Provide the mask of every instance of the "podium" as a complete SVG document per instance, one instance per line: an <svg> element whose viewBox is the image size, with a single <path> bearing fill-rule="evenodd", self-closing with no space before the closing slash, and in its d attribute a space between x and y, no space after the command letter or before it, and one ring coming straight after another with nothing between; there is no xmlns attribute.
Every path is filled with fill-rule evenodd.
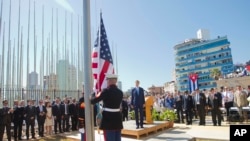
<svg viewBox="0 0 250 141"><path fill-rule="evenodd" d="M146 121L143 121L147 124L153 123L151 109L152 111L153 101L153 96L146 96L145 99L145 115Z"/></svg>

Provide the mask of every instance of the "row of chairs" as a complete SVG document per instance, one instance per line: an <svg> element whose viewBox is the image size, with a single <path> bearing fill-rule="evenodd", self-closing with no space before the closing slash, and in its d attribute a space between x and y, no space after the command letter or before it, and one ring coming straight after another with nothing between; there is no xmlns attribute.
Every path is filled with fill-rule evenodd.
<svg viewBox="0 0 250 141"><path fill-rule="evenodd" d="M238 107L231 107L229 110L229 115L228 120L229 124L231 122L241 122L246 121L247 123L249 118L250 120L250 107L248 106L246 107L242 107L242 108L241 112ZM222 113L223 115L221 116L226 116L226 110L225 108L221 108Z"/></svg>

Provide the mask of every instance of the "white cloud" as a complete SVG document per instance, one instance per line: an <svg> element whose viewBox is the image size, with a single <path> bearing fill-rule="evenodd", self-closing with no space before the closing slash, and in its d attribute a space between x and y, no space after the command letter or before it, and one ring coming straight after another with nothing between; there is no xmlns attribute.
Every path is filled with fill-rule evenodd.
<svg viewBox="0 0 250 141"><path fill-rule="evenodd" d="M70 12L74 13L74 11L72 7L67 0L55 0L56 3L60 5L64 8Z"/></svg>

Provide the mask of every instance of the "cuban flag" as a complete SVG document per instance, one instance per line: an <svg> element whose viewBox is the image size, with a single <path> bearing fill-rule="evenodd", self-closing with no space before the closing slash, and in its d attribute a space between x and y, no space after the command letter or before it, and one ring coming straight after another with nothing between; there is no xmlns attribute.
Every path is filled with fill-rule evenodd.
<svg viewBox="0 0 250 141"><path fill-rule="evenodd" d="M198 90L198 74L194 73L191 73L189 76L189 89L190 93L196 90L197 88Z"/></svg>

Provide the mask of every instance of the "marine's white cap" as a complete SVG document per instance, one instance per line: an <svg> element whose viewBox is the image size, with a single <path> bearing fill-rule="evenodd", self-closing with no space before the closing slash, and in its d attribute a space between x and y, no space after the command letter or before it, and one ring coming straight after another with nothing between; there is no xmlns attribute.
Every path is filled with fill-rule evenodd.
<svg viewBox="0 0 250 141"><path fill-rule="evenodd" d="M107 79L111 79L114 78L112 79L118 78L118 75L114 74L106 74L108 73L105 74Z"/></svg>

